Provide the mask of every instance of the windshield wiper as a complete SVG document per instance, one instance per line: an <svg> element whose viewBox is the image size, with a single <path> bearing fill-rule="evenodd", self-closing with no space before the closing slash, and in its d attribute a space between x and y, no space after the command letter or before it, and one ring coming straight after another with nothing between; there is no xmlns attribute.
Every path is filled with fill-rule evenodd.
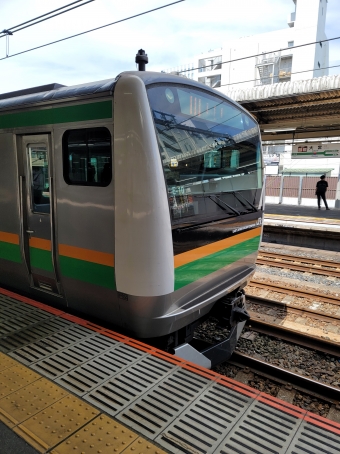
<svg viewBox="0 0 340 454"><path fill-rule="evenodd" d="M239 192L233 191L226 191L222 193L233 194L236 198L243 206L247 208L247 207L241 199L241 198L245 201L246 201L249 206L250 204L250 208L251 206L253 212L258 212L258 209L247 199L241 194Z"/></svg>
<svg viewBox="0 0 340 454"><path fill-rule="evenodd" d="M226 208L220 205L224 205L225 206L235 214L236 214L238 217L241 213L226 203L216 196L217 195L212 196L208 195L210 196L206 196L215 203L222 209L226 211L227 211ZM214 196L217 200L217 201L213 199Z"/></svg>
<svg viewBox="0 0 340 454"><path fill-rule="evenodd" d="M182 227L178 227L175 225L172 226L172 230L174 230L180 233L184 231L196 229L203 228L209 225L218 223L225 220L225 218L218 218L220 219L208 220L210 221L201 222L187 226ZM192 224L189 222L188 221L187 224ZM181 225L186 224L186 223L182 223Z"/></svg>

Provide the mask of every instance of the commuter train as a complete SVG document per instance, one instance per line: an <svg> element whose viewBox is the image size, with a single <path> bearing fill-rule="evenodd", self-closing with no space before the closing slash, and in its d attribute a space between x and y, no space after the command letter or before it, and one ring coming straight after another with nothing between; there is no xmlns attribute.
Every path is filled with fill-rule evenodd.
<svg viewBox="0 0 340 454"><path fill-rule="evenodd" d="M0 285L41 300L102 319L140 339L159 338L169 351L207 367L230 357L247 318L243 288L254 272L262 231L263 207L263 169L259 128L252 116L236 103L214 89L186 78L163 73L135 71L122 73L114 79L68 87L54 84L0 95ZM196 327L211 314L230 332L224 340L199 350L192 341Z"/></svg>

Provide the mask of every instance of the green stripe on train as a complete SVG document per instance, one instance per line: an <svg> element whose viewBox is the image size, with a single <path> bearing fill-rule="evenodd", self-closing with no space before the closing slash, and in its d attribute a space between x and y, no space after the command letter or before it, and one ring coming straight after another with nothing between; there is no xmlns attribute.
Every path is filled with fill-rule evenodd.
<svg viewBox="0 0 340 454"><path fill-rule="evenodd" d="M109 266L94 263L72 258L64 256L60 256L60 265L61 273L63 276L97 285L111 289L116 289L115 281L114 268Z"/></svg>
<svg viewBox="0 0 340 454"><path fill-rule="evenodd" d="M252 239L247 240L241 243L218 252L198 260L179 267L175 269L175 291L202 278L251 254L257 251L259 246L261 237L258 236Z"/></svg>
<svg viewBox="0 0 340 454"><path fill-rule="evenodd" d="M31 247L30 248L30 263L31 267L38 268L46 271L53 272L54 272L54 268L53 267L51 251L47 251L42 249Z"/></svg>
<svg viewBox="0 0 340 454"><path fill-rule="evenodd" d="M1 241L0 242L0 258L18 263L22 262L21 258L21 254L19 245L9 243Z"/></svg>
<svg viewBox="0 0 340 454"><path fill-rule="evenodd" d="M106 101L62 107L57 107L41 108L38 110L33 110L15 113L0 115L0 129L29 126L54 124L90 120L112 118L112 101L110 100Z"/></svg>

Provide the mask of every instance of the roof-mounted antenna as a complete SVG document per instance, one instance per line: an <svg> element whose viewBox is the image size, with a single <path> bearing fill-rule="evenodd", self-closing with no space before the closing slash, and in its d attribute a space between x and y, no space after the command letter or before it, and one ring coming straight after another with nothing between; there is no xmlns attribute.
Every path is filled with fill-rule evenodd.
<svg viewBox="0 0 340 454"><path fill-rule="evenodd" d="M145 66L148 62L148 57L144 50L142 49L140 49L136 55L135 61L138 65L138 70L141 71L145 71Z"/></svg>

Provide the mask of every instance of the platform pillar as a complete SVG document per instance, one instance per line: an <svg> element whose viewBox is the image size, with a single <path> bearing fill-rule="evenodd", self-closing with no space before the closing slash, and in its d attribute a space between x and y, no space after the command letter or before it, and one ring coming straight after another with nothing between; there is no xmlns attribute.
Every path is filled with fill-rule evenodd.
<svg viewBox="0 0 340 454"><path fill-rule="evenodd" d="M337 185L335 197L335 208L340 208L340 170L339 168L339 172Z"/></svg>

